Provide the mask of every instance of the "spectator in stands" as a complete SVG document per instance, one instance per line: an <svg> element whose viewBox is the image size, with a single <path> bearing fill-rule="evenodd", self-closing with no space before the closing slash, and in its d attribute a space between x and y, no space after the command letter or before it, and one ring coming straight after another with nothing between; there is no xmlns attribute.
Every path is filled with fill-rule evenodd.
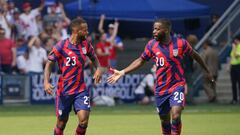
<svg viewBox="0 0 240 135"><path fill-rule="evenodd" d="M49 5L50 9L51 9L49 14L45 15L43 21L44 19L44 25L47 26L49 25L53 27L57 30L57 33L59 33L61 37L61 39L64 39L68 37L67 35L67 31L66 27L70 24L70 19L66 16L63 5L62 4L62 3L57 4L59 5L59 6L55 3L51 4L53 5ZM60 17L58 13L57 15L57 7L59 7L61 10L61 15Z"/></svg>
<svg viewBox="0 0 240 135"><path fill-rule="evenodd" d="M204 42L203 47L203 51L202 55L203 59L211 73L215 81L217 81L218 73L219 62L218 53L213 47L213 43L212 45L211 41L208 40ZM210 103L211 102L215 102L216 100L216 86L209 83L208 79L207 78L207 74L208 73L204 72L203 77L203 87L208 97Z"/></svg>
<svg viewBox="0 0 240 135"><path fill-rule="evenodd" d="M16 39L24 37L24 36L26 33L25 26L23 20L21 20L19 16L20 16L20 12L17 8L15 11L14 9L12 20L11 18L10 24L11 24L13 29L12 32L13 30L12 36L15 40Z"/></svg>
<svg viewBox="0 0 240 135"><path fill-rule="evenodd" d="M110 51L110 57L109 55L110 62L110 66L114 68L118 67L117 66L117 50L123 51L123 45L122 41L120 37L116 36L114 40L114 43L111 44ZM104 29L103 28L105 17L105 15L101 15L98 29L100 33L105 33ZM114 29L114 24L109 24L108 27L107 39L110 39L114 32L113 33ZM117 21L116 19L115 22Z"/></svg>
<svg viewBox="0 0 240 135"><path fill-rule="evenodd" d="M184 56L183 62L184 74L186 80L187 88L187 95L186 102L188 105L192 105L194 104L193 100L194 92L192 89L193 85L193 80L192 76L194 71L194 66L193 62L194 63L192 58L190 57ZM196 35L192 34L191 34L187 36L187 40L193 48L194 48L197 43L198 43L198 39Z"/></svg>
<svg viewBox="0 0 240 135"><path fill-rule="evenodd" d="M15 44L12 40L5 37L5 30L4 28L0 28L0 63L1 67L0 65L1 72L8 74L11 74L12 72L12 67L13 69L16 65L16 48Z"/></svg>
<svg viewBox="0 0 240 135"><path fill-rule="evenodd" d="M46 38L43 42L44 48L47 52L48 55L52 49L53 45L56 44L55 40L52 38Z"/></svg>
<svg viewBox="0 0 240 135"><path fill-rule="evenodd" d="M41 47L41 42L39 38L35 36L31 38L28 44L29 52L29 66L28 68L30 73L42 73L43 71L43 67L45 64L47 60L47 53L45 49Z"/></svg>
<svg viewBox="0 0 240 135"><path fill-rule="evenodd" d="M240 99L239 101L238 96L240 96L240 35L239 35L235 37L232 44L232 50L230 55L231 57L230 62L231 68L229 69L231 69L230 73L231 77L232 88L232 92L233 100L232 98L231 104L235 104L239 102L240 104ZM238 84L238 88L237 86Z"/></svg>
<svg viewBox="0 0 240 135"><path fill-rule="evenodd" d="M13 15L16 10L20 10L15 6L15 4L13 0L7 0L7 6L6 13L6 17L9 22L11 22L11 20L12 20L14 15Z"/></svg>
<svg viewBox="0 0 240 135"><path fill-rule="evenodd" d="M25 50L24 54L17 57L17 65L18 73L23 74L28 74L29 70L29 65L30 67L29 62L29 49L28 49L26 50Z"/></svg>
<svg viewBox="0 0 240 135"><path fill-rule="evenodd" d="M146 105L150 103L151 103L152 99L152 98L154 95L154 83L156 75L156 67L154 64L151 70L151 73L147 74L140 83L139 85L134 92L136 99L137 103L139 104Z"/></svg>
<svg viewBox="0 0 240 135"><path fill-rule="evenodd" d="M44 30L40 35L40 39L43 41L47 39L47 38L51 38L54 39L55 42L59 41L60 39L61 41L61 37L60 33L57 32L56 29L55 30L52 26L48 25L49 26L45 26Z"/></svg>
<svg viewBox="0 0 240 135"><path fill-rule="evenodd" d="M40 14L36 16L36 22L39 33L43 32L44 28L42 16L41 14Z"/></svg>
<svg viewBox="0 0 240 135"><path fill-rule="evenodd" d="M25 38L18 38L16 41L16 55L17 57L21 55L24 55L26 51L28 48L26 43L24 39Z"/></svg>
<svg viewBox="0 0 240 135"><path fill-rule="evenodd" d="M64 5L60 2L56 2L52 1L54 2L48 2L46 3L47 7L47 12L48 14L52 12L52 10L51 5L55 4L56 5L56 9L55 10L57 11L54 11L58 14L56 15L62 16L62 7L60 7Z"/></svg>
<svg viewBox="0 0 240 135"><path fill-rule="evenodd" d="M63 5L60 3L59 5L61 6L59 6L61 10L62 14L62 16L59 16L57 13L57 4L53 3L54 4L50 5L49 6L51 10L50 10L51 12L44 16L43 21L44 19L44 24L45 26L48 25L54 26L57 22L65 22L69 24L70 22L69 17L68 19L64 11Z"/></svg>
<svg viewBox="0 0 240 135"><path fill-rule="evenodd" d="M42 0L41 5L37 8L32 10L31 7L30 3L27 2L22 5L22 6L24 13L23 12L20 16L20 18L24 23L24 27L26 31L25 36L26 39L31 36L38 36L39 34L38 27L36 22L36 18L40 13L44 7L44 3L43 0Z"/></svg>
<svg viewBox="0 0 240 135"><path fill-rule="evenodd" d="M6 17L6 11L4 9L0 8L0 25L5 31L5 37L7 38L11 38L11 26Z"/></svg>
<svg viewBox="0 0 240 135"><path fill-rule="evenodd" d="M117 34L118 28L118 24L119 26L118 22L115 22L114 26L114 30L113 33L110 38L107 38L107 37L106 33L101 33L100 40L101 41L97 43L96 48L96 53L100 63L102 67L104 72L106 72L108 69L110 63L110 59L109 58L110 54L111 44L114 44L115 41L114 41Z"/></svg>

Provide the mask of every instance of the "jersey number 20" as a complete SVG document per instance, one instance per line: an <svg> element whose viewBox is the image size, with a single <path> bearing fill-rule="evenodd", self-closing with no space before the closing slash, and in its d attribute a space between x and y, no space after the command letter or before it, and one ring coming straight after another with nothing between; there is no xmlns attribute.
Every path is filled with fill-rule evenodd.
<svg viewBox="0 0 240 135"><path fill-rule="evenodd" d="M164 66L164 58L162 57L158 58L157 56L156 59L156 66Z"/></svg>
<svg viewBox="0 0 240 135"><path fill-rule="evenodd" d="M72 57L67 57L65 58L67 59L66 66L75 66L76 64L76 57L74 56Z"/></svg>

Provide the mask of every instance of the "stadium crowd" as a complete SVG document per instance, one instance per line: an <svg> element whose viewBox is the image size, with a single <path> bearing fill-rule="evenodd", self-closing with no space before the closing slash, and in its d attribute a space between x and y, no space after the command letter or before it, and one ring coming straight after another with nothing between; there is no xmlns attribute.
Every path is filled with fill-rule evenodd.
<svg viewBox="0 0 240 135"><path fill-rule="evenodd" d="M63 5L60 3L48 5L46 14L42 14L42 11L45 5L43 0L39 6L39 7L32 9L31 4L27 2L23 3L22 7L16 7L13 1L9 0L6 2L2 0L0 10L0 36L1 48L0 54L1 72L7 74L15 73L26 74L32 72L43 72L43 67L47 59L47 55L50 51L53 45L60 40L65 38L68 36L66 27L70 24L70 19L66 15L64 11Z"/></svg>

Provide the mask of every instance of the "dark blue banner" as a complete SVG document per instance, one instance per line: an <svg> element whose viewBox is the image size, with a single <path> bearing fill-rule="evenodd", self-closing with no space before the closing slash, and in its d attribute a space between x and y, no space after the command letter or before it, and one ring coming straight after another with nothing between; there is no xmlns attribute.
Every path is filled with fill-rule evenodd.
<svg viewBox="0 0 240 135"><path fill-rule="evenodd" d="M108 75L103 75L102 79L102 83L95 85L94 86L92 76L89 76L85 75L85 82L87 86L87 89L91 91L92 95L92 99L98 96L106 96L114 98L118 98L120 100L124 102L131 102L135 101L135 97L134 90L137 88L144 76L145 75L136 74L132 74L134 75L126 75L122 78L116 83L112 85L111 85L106 82ZM31 92L31 103L34 104L49 104L54 103L55 97L49 95L44 92L43 84L43 80L44 78L43 74L33 74L30 76ZM51 78L51 84L55 86L56 89L57 87L58 75L52 75Z"/></svg>
<svg viewBox="0 0 240 135"><path fill-rule="evenodd" d="M134 92L139 85L144 76L145 75L136 74L132 74L134 75L126 75L119 80L118 81L118 82L112 85L108 84L106 81L108 76L107 75L103 75L102 79L102 83L92 87L93 97L93 98L99 96L107 96L119 99L124 102L131 102L135 101L135 96ZM90 81L85 81L88 82ZM91 79L90 77L89 79Z"/></svg>
<svg viewBox="0 0 240 135"><path fill-rule="evenodd" d="M30 101L31 99L31 104L50 104L54 103L55 99L55 96L50 95L45 93L44 89L44 85L43 84L44 78L43 74L35 73L30 75L30 82L31 96L29 97L31 97ZM52 73L50 81L53 86L56 86L57 85L58 77L57 75L53 74Z"/></svg>

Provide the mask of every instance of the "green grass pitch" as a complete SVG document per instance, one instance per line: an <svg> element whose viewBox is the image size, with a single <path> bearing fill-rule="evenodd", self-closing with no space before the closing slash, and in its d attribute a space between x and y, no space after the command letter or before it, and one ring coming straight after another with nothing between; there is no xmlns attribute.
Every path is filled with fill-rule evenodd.
<svg viewBox="0 0 240 135"><path fill-rule="evenodd" d="M91 113L87 135L161 135L160 122L158 117L156 114L154 106L150 105L149 106L129 105L121 105L114 107L93 107ZM235 106L227 105L200 105L198 106L187 106L185 109L182 117L183 121L183 125L182 134L185 135L240 135L240 105ZM55 116L54 105L40 105L34 106L26 105L24 106L0 106L0 135L52 135L56 120ZM74 135L74 132L77 125L77 118L72 111L65 131L65 135Z"/></svg>

